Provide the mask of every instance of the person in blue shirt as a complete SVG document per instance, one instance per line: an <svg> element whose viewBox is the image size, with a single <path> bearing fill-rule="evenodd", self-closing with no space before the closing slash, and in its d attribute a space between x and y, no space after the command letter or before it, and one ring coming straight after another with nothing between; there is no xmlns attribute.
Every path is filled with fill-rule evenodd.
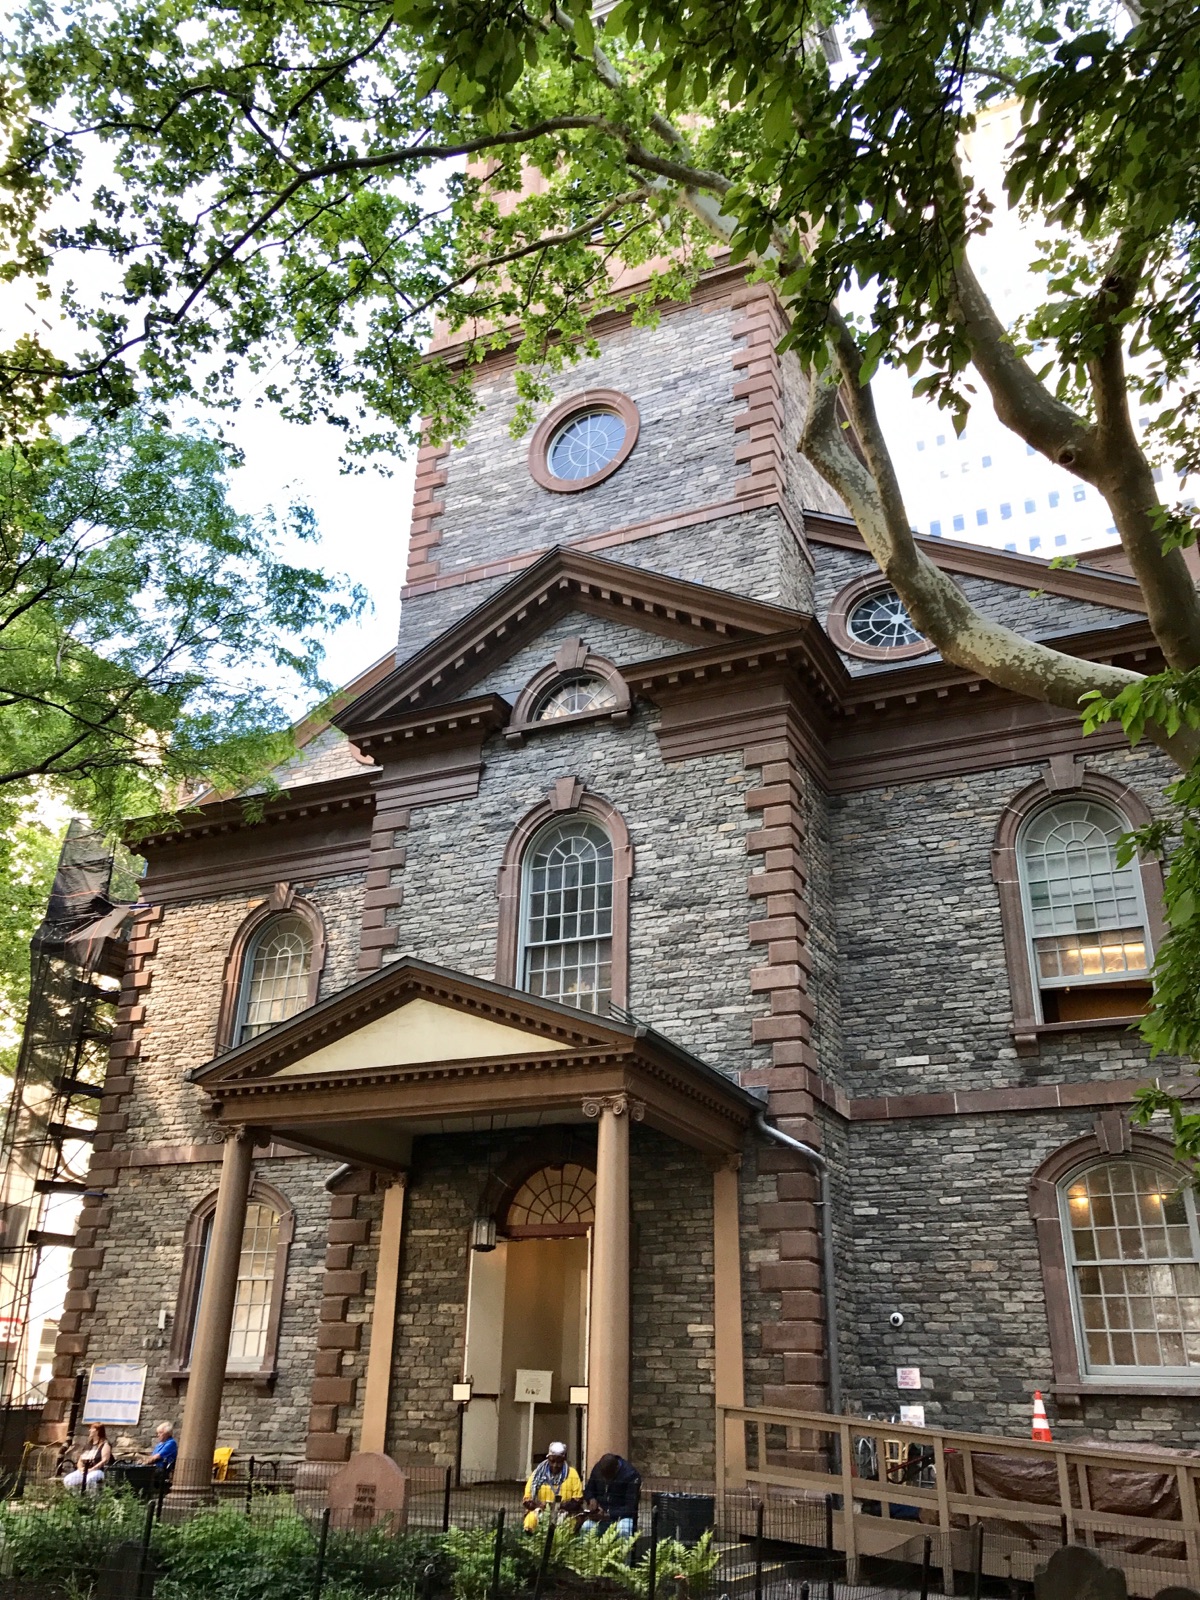
<svg viewBox="0 0 1200 1600"><path fill-rule="evenodd" d="M168 1476L173 1470L178 1452L178 1446L173 1434L173 1423L166 1420L157 1424L155 1430L156 1443L148 1453L144 1454L143 1459L149 1464L158 1468Z"/></svg>
<svg viewBox="0 0 1200 1600"><path fill-rule="evenodd" d="M603 1456L593 1468L584 1491L584 1503L587 1515L580 1531L603 1533L614 1525L622 1537L631 1537L636 1530L641 1482L640 1474L628 1461L618 1455L609 1453Z"/></svg>

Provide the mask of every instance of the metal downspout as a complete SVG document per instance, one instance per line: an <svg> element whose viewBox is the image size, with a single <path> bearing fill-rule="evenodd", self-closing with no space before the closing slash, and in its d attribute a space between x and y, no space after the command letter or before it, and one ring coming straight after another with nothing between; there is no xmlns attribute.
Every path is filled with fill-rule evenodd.
<svg viewBox="0 0 1200 1600"><path fill-rule="evenodd" d="M833 1238L833 1223L828 1164L826 1158L812 1147L782 1131L767 1121L766 1114L759 1112L755 1125L759 1132L799 1154L815 1167L819 1177L822 1244L822 1277L824 1289L825 1327L827 1354L828 1397L829 1411L836 1415L842 1412L842 1400L836 1304L836 1283Z"/></svg>

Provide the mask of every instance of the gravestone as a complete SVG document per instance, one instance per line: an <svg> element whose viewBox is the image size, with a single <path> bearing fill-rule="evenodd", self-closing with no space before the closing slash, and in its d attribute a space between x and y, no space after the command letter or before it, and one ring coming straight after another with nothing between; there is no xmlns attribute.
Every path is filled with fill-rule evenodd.
<svg viewBox="0 0 1200 1600"><path fill-rule="evenodd" d="M1055 1551L1046 1566L1037 1572L1034 1583L1035 1600L1127 1600L1127 1587L1124 1574L1119 1568L1109 1567L1093 1549L1071 1545ZM1200 1593L1187 1587L1172 1586L1161 1590L1154 1600L1200 1600Z"/></svg>
<svg viewBox="0 0 1200 1600"><path fill-rule="evenodd" d="M360 1531L377 1526L385 1526L393 1533L401 1531L407 1526L408 1478L391 1457L379 1452L359 1452L338 1472L329 1485L327 1496L331 1526Z"/></svg>

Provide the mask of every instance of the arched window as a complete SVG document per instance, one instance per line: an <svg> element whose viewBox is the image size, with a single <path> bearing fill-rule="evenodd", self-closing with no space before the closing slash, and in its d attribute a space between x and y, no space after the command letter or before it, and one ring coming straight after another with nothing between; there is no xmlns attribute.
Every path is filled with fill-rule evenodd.
<svg viewBox="0 0 1200 1600"><path fill-rule="evenodd" d="M550 823L535 836L524 859L519 986L539 996L600 1014L607 1014L612 996L613 918L613 848L611 839L598 823L577 814Z"/></svg>
<svg viewBox="0 0 1200 1600"><path fill-rule="evenodd" d="M1200 1376L1200 1245L1194 1196L1179 1173L1156 1161L1131 1156L1085 1167L1058 1183L1060 1213L1082 1376L1157 1379L1169 1374Z"/></svg>
<svg viewBox="0 0 1200 1600"><path fill-rule="evenodd" d="M545 1166L527 1177L510 1201L505 1221L505 1232L510 1238L574 1236L584 1232L593 1224L595 1215L595 1173L576 1162L565 1162L560 1165Z"/></svg>
<svg viewBox="0 0 1200 1600"><path fill-rule="evenodd" d="M1136 860L1119 865L1116 845L1129 826L1114 808L1087 794L1057 800L1033 814L1020 829L1017 854L1031 973L1044 1022L1068 1022L1088 1017L1132 1015L1145 1008L1149 995L1150 938L1141 875Z"/></svg>
<svg viewBox="0 0 1200 1600"><path fill-rule="evenodd" d="M267 919L257 930L249 943L243 965L234 1043L243 1043L310 1005L310 982L313 969L313 936L309 923L294 910Z"/></svg>
<svg viewBox="0 0 1200 1600"><path fill-rule="evenodd" d="M255 1181L249 1198L242 1240L226 1373L268 1381L273 1378L284 1295L288 1254L295 1217L284 1196L269 1185ZM173 1332L172 1376L183 1377L190 1366L197 1314L203 1290L217 1197L213 1192L193 1212L185 1232L184 1263Z"/></svg>

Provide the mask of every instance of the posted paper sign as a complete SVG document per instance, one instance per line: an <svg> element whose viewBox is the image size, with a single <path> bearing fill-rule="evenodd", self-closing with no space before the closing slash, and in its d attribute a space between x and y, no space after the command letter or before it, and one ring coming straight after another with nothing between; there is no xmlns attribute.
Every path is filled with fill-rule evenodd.
<svg viewBox="0 0 1200 1600"><path fill-rule="evenodd" d="M899 1408L901 1424L925 1428L925 1409L923 1405L903 1405Z"/></svg>
<svg viewBox="0 0 1200 1600"><path fill-rule="evenodd" d="M900 1390L919 1390L921 1386L921 1380L920 1369L915 1367L900 1367L896 1369L897 1375L897 1385Z"/></svg>
<svg viewBox="0 0 1200 1600"><path fill-rule="evenodd" d="M514 1400L520 1403L550 1404L553 1373L549 1371L526 1369L516 1369Z"/></svg>
<svg viewBox="0 0 1200 1600"><path fill-rule="evenodd" d="M134 1427L139 1423L147 1371L146 1363L103 1363L92 1366L82 1420L84 1424L124 1425Z"/></svg>

